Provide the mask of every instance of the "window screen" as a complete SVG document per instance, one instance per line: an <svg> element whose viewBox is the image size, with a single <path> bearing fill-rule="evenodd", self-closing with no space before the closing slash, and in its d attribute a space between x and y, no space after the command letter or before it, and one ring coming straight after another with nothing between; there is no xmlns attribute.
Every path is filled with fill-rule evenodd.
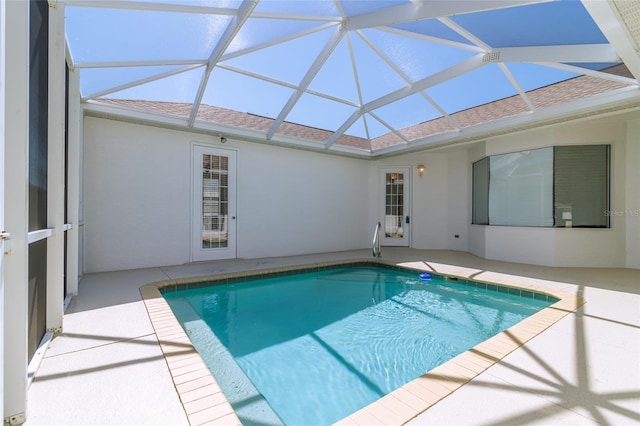
<svg viewBox="0 0 640 426"><path fill-rule="evenodd" d="M561 227L609 227L609 217L607 213L609 206L609 189L610 145L593 145L591 146L560 146L554 147L554 209L555 225Z"/></svg>

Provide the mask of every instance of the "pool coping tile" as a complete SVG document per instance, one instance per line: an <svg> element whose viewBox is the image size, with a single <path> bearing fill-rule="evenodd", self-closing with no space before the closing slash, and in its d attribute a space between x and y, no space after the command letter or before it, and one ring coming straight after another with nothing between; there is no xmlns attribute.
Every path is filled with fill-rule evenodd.
<svg viewBox="0 0 640 426"><path fill-rule="evenodd" d="M172 291L182 288L197 288L207 285L223 284L273 276L281 276L298 272L313 272L335 267L351 265L377 265L432 274L451 282L517 295L521 297L552 301L551 305L526 318L519 323L484 341L341 420L334 424L342 426L403 424L411 420L460 388L563 318L576 310L586 302L581 296L552 288L526 282L518 282L518 276L502 276L489 280L478 280L472 276L456 275L435 270L424 262L392 262L380 259L353 259L347 260L260 270L154 282L140 286L140 292L178 394L191 425L241 425L240 421L218 384L193 346L162 295L162 291Z"/></svg>

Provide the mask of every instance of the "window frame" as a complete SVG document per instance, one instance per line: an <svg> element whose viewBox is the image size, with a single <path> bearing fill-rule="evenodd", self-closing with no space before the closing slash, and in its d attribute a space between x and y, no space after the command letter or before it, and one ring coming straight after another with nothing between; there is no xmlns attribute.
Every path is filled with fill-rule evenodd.
<svg viewBox="0 0 640 426"><path fill-rule="evenodd" d="M603 197L604 209L602 213L602 218L607 225L594 224L592 225L582 225L575 227L579 229L612 229L612 222L610 216L606 213L611 211L612 199L611 201L612 191L611 185L613 181L612 174L612 143L597 143L595 144L557 145L525 149L504 153L485 156L473 162L471 172L471 225L518 227L551 228L573 228L572 221L565 221L558 223L556 216L556 156L557 148L569 147L573 148L586 147L592 148L597 146L606 147L601 165L606 172L604 189L601 193ZM553 223L550 225L524 225L492 224L490 211L491 205L489 194L491 186L491 157L508 154L516 154L541 148L551 148L553 151L552 162L553 176L553 187L551 203L553 211ZM476 180L481 167L486 168L486 194L487 198L486 203L486 207L477 199L483 194L477 194L476 189L485 182L478 183ZM479 208L486 208L486 212L478 211ZM484 217L487 221L480 221Z"/></svg>

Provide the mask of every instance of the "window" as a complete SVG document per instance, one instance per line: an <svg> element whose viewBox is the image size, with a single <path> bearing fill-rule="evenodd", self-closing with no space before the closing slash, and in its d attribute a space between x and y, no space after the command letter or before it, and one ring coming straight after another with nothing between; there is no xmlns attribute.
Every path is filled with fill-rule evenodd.
<svg viewBox="0 0 640 426"><path fill-rule="evenodd" d="M486 157L473 164L472 224L519 226L609 228L609 191L610 145L581 145L544 148Z"/></svg>
<svg viewBox="0 0 640 426"><path fill-rule="evenodd" d="M554 147L554 211L555 225L562 227L568 226L575 227L597 227L606 228L610 226L609 217L606 213L609 209L609 200L610 176L609 169L610 145L594 145L592 146L562 146Z"/></svg>
<svg viewBox="0 0 640 426"><path fill-rule="evenodd" d="M488 225L489 221L489 157L486 157L473 164L472 216L472 223Z"/></svg>

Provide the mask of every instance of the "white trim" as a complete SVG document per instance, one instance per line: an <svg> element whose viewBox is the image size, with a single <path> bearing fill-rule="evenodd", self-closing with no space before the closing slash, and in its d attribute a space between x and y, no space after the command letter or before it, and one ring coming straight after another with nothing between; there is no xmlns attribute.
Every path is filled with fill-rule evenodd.
<svg viewBox="0 0 640 426"><path fill-rule="evenodd" d="M5 243L10 237L10 233L5 230L5 176L4 172L5 162L5 141L6 137L5 124L5 105L10 102L6 94L5 86L6 62L6 39L9 34L5 30L6 13L5 10L6 2L2 1L0 4L0 166L4 170L0 175L0 318L2 318L2 323L0 326L0 399L4 407L4 366L5 362L4 349L4 336L5 272L4 267L5 255L10 249L10 243ZM2 412L4 420L4 408Z"/></svg>
<svg viewBox="0 0 640 426"><path fill-rule="evenodd" d="M11 321L2 321L3 333L3 383L4 395L3 412L4 418L21 416L26 413L28 341L26 330L28 329L28 312L27 287L29 281L27 256L28 250L27 240L28 226L28 156L29 112L29 14L30 2L18 1L2 1L4 15L0 27L0 39L6 42L4 49L5 60L0 61L4 74L2 84L2 97L0 101L4 103L4 124L2 137L6 143L4 147L4 161L1 166L5 176L10 176L13 184L5 186L3 199L5 220L5 229L11 233L11 254L4 257L4 317ZM4 84L5 80L12 84Z"/></svg>
<svg viewBox="0 0 640 426"><path fill-rule="evenodd" d="M47 138L48 142L47 161L47 226L55 230L47 241L46 296L46 330L57 330L62 328L62 302L64 298L65 275L64 270L65 265L64 252L65 195L65 124L66 64L65 41L65 7L62 3L53 8L49 8L48 16L49 26L48 49L48 127Z"/></svg>
<svg viewBox="0 0 640 426"><path fill-rule="evenodd" d="M266 138L265 132L252 129L231 126L202 121L195 121L193 128L188 128L186 119L166 114L131 109L118 105L103 104L98 101L90 101L82 105L86 115L104 118L114 118L140 124L147 124L170 129L202 133L219 136L223 134L247 141L260 143L264 143ZM292 148L365 158L369 157L369 150L347 146L335 145L331 151L325 151L323 142L285 136L276 134L269 142L270 144Z"/></svg>
<svg viewBox="0 0 640 426"><path fill-rule="evenodd" d="M79 7L100 8L139 10L155 12L187 13L200 14L226 15L231 16L236 14L238 10L231 8L221 8L204 6L175 4L155 2L130 1L116 0L59 0L58 3L64 3L69 6Z"/></svg>
<svg viewBox="0 0 640 426"><path fill-rule="evenodd" d="M238 148L222 148L218 146L206 145L196 142L192 142L191 179L192 183L191 188L191 261L199 261L229 259L237 258L238 241L237 234L237 206L238 202L237 191L237 170ZM224 156L228 158L228 190L226 227L227 233L227 247L202 249L202 228L201 224L202 196L202 157L205 154Z"/></svg>
<svg viewBox="0 0 640 426"><path fill-rule="evenodd" d="M44 335L39 344L37 349L28 365L27 370L27 388L29 388L44 358L47 349L55 334L51 331L47 331Z"/></svg>
<svg viewBox="0 0 640 426"><path fill-rule="evenodd" d="M479 140L495 134L514 134L536 127L551 125L561 122L571 122L584 119L587 114L589 119L598 116L615 114L639 110L640 106L640 89L636 87L627 87L599 95L549 107L531 112L527 112L481 124L464 128L459 131L448 132L412 141L408 147L403 145L386 147L374 152L374 157L379 157L401 153L410 153L410 149L421 150L428 147L441 147L445 145L456 145ZM621 109L617 112L615 108Z"/></svg>
<svg viewBox="0 0 640 426"><path fill-rule="evenodd" d="M411 247L411 238L413 231L412 198L412 168L409 166L385 166L379 168L379 205L380 213L379 220L382 224L382 228L381 241L383 246L392 246ZM402 173L404 178L403 187L403 214L401 218L401 223L403 231L403 236L399 238L386 237L386 177L388 173ZM404 221L409 217L409 225Z"/></svg>
<svg viewBox="0 0 640 426"><path fill-rule="evenodd" d="M81 180L80 176L82 121L82 107L80 102L79 81L79 70L69 70L69 77L68 129L67 172L67 221L71 222L65 225L71 226L67 230L67 273L66 277L67 283L67 294L78 294L79 266L81 257L80 248L80 212Z"/></svg>
<svg viewBox="0 0 640 426"><path fill-rule="evenodd" d="M70 223L65 223L63 227L63 231L65 232L72 229L73 227L74 226Z"/></svg>
<svg viewBox="0 0 640 426"><path fill-rule="evenodd" d="M633 86L542 109L523 113L485 123L433 135L411 141L408 145L400 144L371 151L367 149L334 144L335 138L331 137L326 143L276 134L269 142L272 145L358 158L376 159L401 153L408 153L419 150L454 145L462 145L479 140L493 134L504 134L520 132L519 128L529 129L534 126L544 126L561 120L568 122L582 119L586 113L595 116L615 114L637 110L640 94L638 87ZM266 138L265 133L257 130L213 123L204 121L196 121L192 128L188 128L186 119L166 114L137 110L118 105L107 104L96 101L89 101L81 105L86 115L107 118L177 130L216 135L223 134L250 142L264 143ZM360 110L353 114L356 121L360 114Z"/></svg>
<svg viewBox="0 0 640 426"><path fill-rule="evenodd" d="M40 230L32 231L27 234L27 243L30 244L40 241L44 239L48 238L53 235L53 233L54 229L42 229Z"/></svg>
<svg viewBox="0 0 640 426"><path fill-rule="evenodd" d="M63 312L67 313L66 312L67 308L68 308L72 298L71 295L66 295L63 302Z"/></svg>

